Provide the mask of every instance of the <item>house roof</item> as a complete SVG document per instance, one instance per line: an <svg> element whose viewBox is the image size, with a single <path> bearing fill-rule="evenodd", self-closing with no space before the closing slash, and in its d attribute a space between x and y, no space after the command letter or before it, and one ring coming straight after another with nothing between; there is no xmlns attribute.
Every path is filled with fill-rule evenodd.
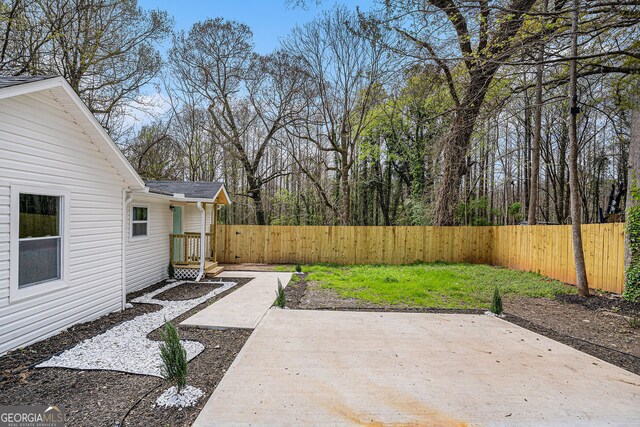
<svg viewBox="0 0 640 427"><path fill-rule="evenodd" d="M150 192L161 194L184 195L185 198L196 199L216 199L220 196L219 204L229 204L230 200L223 183L219 182L193 181L166 181L150 180L145 182L146 186L150 189Z"/></svg>
<svg viewBox="0 0 640 427"><path fill-rule="evenodd" d="M59 76L0 76L0 102L4 99L38 93L42 93L53 98L68 115L77 123L92 142L110 163L116 172L130 189L143 190L145 186L143 181L112 139L83 102L65 80Z"/></svg>
<svg viewBox="0 0 640 427"><path fill-rule="evenodd" d="M55 76L6 76L0 75L0 89L7 87L14 86L22 84L49 79L57 77Z"/></svg>

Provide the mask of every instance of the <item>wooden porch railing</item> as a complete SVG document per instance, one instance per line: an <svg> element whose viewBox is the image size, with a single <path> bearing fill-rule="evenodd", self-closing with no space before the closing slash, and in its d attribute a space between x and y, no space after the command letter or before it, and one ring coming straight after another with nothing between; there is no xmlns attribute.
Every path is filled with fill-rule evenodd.
<svg viewBox="0 0 640 427"><path fill-rule="evenodd" d="M200 247L201 237L200 233L193 233L189 232L181 234L170 234L170 253L171 261L174 265L200 263ZM212 233L206 233L205 242L205 261L215 260L215 252L216 250L214 238Z"/></svg>

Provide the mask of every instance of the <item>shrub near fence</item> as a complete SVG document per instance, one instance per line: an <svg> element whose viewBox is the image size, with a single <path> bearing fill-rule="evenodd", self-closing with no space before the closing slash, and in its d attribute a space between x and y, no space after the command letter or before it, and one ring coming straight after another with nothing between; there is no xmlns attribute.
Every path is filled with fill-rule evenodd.
<svg viewBox="0 0 640 427"><path fill-rule="evenodd" d="M218 227L218 261L225 263L324 263L351 264L405 264L436 261L478 263L487 264L534 272L569 283L575 284L575 272L570 225L544 226L433 227L411 226L283 226L225 225ZM624 280L624 223L610 224L590 224L582 226L584 251L590 287L618 293L622 293Z"/></svg>

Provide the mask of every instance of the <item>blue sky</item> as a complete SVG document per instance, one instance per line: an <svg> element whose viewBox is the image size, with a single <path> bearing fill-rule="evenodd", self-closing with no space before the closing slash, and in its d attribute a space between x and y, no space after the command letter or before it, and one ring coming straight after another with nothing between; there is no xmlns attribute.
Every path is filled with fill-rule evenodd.
<svg viewBox="0 0 640 427"><path fill-rule="evenodd" d="M265 54L270 52L278 46L280 39L285 37L293 27L312 20L324 10L329 9L336 4L343 4L354 10L356 6L366 11L372 8L375 0L322 0L318 6L315 0L308 0L307 10L287 6L284 0L155 0L139 0L139 5L146 9L160 9L165 10L174 17L177 30L188 30L194 22L200 21L208 18L222 17L229 20L235 20L246 24L253 30L255 49L258 53Z"/></svg>
<svg viewBox="0 0 640 427"><path fill-rule="evenodd" d="M315 0L308 0L307 9L289 7L284 0L146 0L138 0L138 4L145 9L159 9L167 11L174 18L176 30L188 31L195 22L211 18L222 17L228 20L234 20L246 24L252 29L255 51L261 54L268 54L278 47L280 39L286 37L292 28L310 21L337 4L345 5L354 11L357 5L363 11L371 10L377 0L321 0L318 5ZM147 107L129 109L126 125L137 127L147 124L163 114L169 109L167 97L163 89L151 84L141 90L140 100ZM171 42L167 41L160 49L170 49Z"/></svg>

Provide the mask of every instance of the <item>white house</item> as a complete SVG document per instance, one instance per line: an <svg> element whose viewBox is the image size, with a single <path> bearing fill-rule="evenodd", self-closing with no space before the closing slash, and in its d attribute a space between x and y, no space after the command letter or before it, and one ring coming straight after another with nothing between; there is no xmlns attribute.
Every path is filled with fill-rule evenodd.
<svg viewBox="0 0 640 427"><path fill-rule="evenodd" d="M76 323L88 321L110 312L123 309L127 292L140 289L167 277L170 261L175 266L176 275L198 279L218 269L215 262L215 225L219 206L231 203L222 183L198 182L143 181L99 123L62 77L0 77L0 354L50 336Z"/></svg>

